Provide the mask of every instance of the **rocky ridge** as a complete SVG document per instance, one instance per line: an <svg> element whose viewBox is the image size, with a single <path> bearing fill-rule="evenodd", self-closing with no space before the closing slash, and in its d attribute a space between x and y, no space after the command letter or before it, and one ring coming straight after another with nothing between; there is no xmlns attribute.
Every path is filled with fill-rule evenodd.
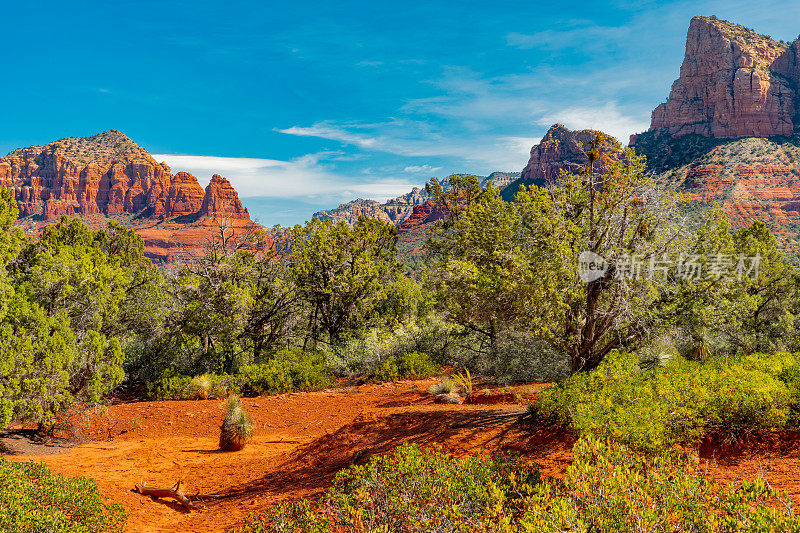
<svg viewBox="0 0 800 533"><path fill-rule="evenodd" d="M138 231L146 228L145 253L154 260L171 261L180 250L199 245L204 237L202 228L213 224L213 219L224 216L240 225L252 224L235 191L227 180L215 174L205 191L195 176L185 172L172 173L168 165L155 161L149 153L119 131L111 130L89 137L74 137L58 140L43 146L35 146L14 150L0 160L0 186L8 187L13 191L20 214L19 225L32 232L40 230L42 225L58 220L62 215L83 217L90 225L101 227L105 219L115 218Z"/></svg>
<svg viewBox="0 0 800 533"><path fill-rule="evenodd" d="M800 69L800 58L798 40L791 44L776 41L747 28L711 17L698 17L691 20L687 36L685 54L679 77L673 84L667 101L657 107L652 114L650 131L676 136L694 134L717 138L791 136L798 128ZM635 146L637 138L633 136L630 143Z"/></svg>
<svg viewBox="0 0 800 533"><path fill-rule="evenodd" d="M430 208L421 207L429 203L430 198L423 188L415 187L409 193L390 200L382 204L373 200L358 199L339 205L336 209L319 211L312 215L322 220L329 219L335 223L342 221L352 227L360 216L364 216L390 222L400 229L405 221L412 216L420 217L425 210ZM510 172L494 172L486 177L479 177L481 184L484 188L490 183L501 189L519 178L520 173ZM445 189L448 185L446 177L443 181Z"/></svg>

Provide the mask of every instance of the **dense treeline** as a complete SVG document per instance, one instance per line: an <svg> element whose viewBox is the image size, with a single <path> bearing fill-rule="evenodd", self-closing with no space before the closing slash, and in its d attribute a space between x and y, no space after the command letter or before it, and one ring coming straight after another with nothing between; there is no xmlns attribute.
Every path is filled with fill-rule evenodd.
<svg viewBox="0 0 800 533"><path fill-rule="evenodd" d="M722 211L710 208L699 223L683 199L664 190L645 173L643 160L631 151L600 173L594 170L600 139L586 149L590 164L578 174L565 174L551 186L522 188L510 204L491 186L483 190L474 176L450 176L447 187L432 179L427 190L448 214L431 232L425 266L415 271L397 262L397 232L389 223L363 218L353 228L315 219L304 225L267 232L233 230L222 221L201 255L187 256L176 265L158 268L143 256L142 239L116 222L94 231L75 218L46 227L38 239L25 238L13 225L18 212L8 190L0 193L0 428L16 418L51 426L58 410L75 401L94 401L125 381L145 381L152 396L164 398L271 392L328 386L339 375L406 377L432 374L441 365L458 365L503 381L552 380L595 369L614 350L636 351L646 366L677 357L692 359L798 349L798 273L785 262L773 236L760 221L734 231ZM597 262L587 270L587 257Z"/></svg>

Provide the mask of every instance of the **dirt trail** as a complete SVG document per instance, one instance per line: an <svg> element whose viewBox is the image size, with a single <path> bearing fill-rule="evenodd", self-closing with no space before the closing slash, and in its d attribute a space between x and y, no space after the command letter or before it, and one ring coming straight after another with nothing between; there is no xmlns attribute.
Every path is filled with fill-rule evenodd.
<svg viewBox="0 0 800 533"><path fill-rule="evenodd" d="M11 455L12 460L43 460L58 474L92 476L109 501L121 503L130 511L129 532L220 532L240 524L249 515L263 512L283 499L315 496L326 489L337 471L352 464L364 464L372 455L385 453L404 442L441 445L445 451L458 455L515 450L537 464L544 476L562 477L572 458L573 436L565 431L534 428L520 419L526 408L514 403L491 405L438 405L424 392L432 380L245 399L243 403L255 422L255 436L243 451L229 453L217 451L222 400L125 403L109 406L107 413L81 419L77 429L88 442L54 455ZM776 488L788 490L800 502L800 438L793 434L782 434L754 444L745 451L731 451L713 443L700 450L719 480L730 481L764 472ZM145 481L152 486L168 486L181 479L185 493L204 495L206 509L189 513L172 501L154 500L131 492L135 483Z"/></svg>

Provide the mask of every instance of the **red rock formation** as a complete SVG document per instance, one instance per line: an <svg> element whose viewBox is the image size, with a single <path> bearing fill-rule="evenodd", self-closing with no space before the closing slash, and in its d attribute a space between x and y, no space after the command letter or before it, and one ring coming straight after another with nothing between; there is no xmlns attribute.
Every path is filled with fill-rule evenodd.
<svg viewBox="0 0 800 533"><path fill-rule="evenodd" d="M204 190L199 184L196 177L189 173L185 172L178 172L171 180L168 195L165 203L164 218L194 214L201 210L204 200Z"/></svg>
<svg viewBox="0 0 800 533"><path fill-rule="evenodd" d="M446 211L434 202L430 201L426 203L415 207L412 212L397 228L399 235L412 231L416 228L427 225L442 219L446 217Z"/></svg>
<svg viewBox="0 0 800 533"><path fill-rule="evenodd" d="M249 220L249 213L239 199L238 194L227 179L226 179L215 173L206 189L200 210L200 216L211 217L220 217L228 219L232 218L237 219L245 219Z"/></svg>
<svg viewBox="0 0 800 533"><path fill-rule="evenodd" d="M534 183L540 186L553 181L559 176L562 170L570 172L577 172L588 163L588 158L583 151L588 149L597 132L593 130L572 131L560 124L554 124L538 144L531 149L531 155L528 163L522 172L520 181L524 183ZM610 161L618 158L621 153L621 149L618 143L612 137L608 136L605 142L600 148L601 158L597 171L602 171L603 166Z"/></svg>
<svg viewBox="0 0 800 533"><path fill-rule="evenodd" d="M798 107L797 92L800 75L798 56L798 44L789 45L777 42L744 27L708 17L695 17L691 21L687 37L685 55L678 79L674 82L668 100L653 111L650 131L662 131L674 136L692 134L720 138L788 136L793 135ZM630 139L633 146L636 142L636 135Z"/></svg>
<svg viewBox="0 0 800 533"><path fill-rule="evenodd" d="M180 172L173 176L165 163L158 163L144 150L119 131L112 130L89 137L76 137L59 140L47 145L17 149L0 160L0 185L13 189L21 217L19 224L34 233L41 229L40 219L46 223L59 219L62 215L79 216L101 228L106 217L113 216L145 236L145 254L156 260L170 260L181 250L198 246L213 230L213 223L200 221L188 229L187 222L173 221L175 217L191 215L201 218L219 216L222 212L237 220L237 228L253 224L229 181L215 174L205 192L192 174Z"/></svg>

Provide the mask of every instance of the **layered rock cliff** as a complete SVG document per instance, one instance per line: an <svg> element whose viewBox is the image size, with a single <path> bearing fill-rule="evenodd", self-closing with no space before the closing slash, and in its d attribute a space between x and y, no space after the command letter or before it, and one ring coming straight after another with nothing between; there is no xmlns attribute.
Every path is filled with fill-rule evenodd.
<svg viewBox="0 0 800 533"><path fill-rule="evenodd" d="M735 225L746 225L757 219L766 222L785 250L796 253L800 248L797 231L800 227L800 135L800 64L797 41L791 44L776 41L747 28L711 17L696 17L691 20L687 36L685 54L678 79L674 82L667 101L653 110L650 130L631 137L631 144L638 153L646 155L648 166L663 181L669 183L702 205L718 204L726 211Z"/></svg>
<svg viewBox="0 0 800 533"><path fill-rule="evenodd" d="M686 40L686 50L679 77L673 84L668 100L653 111L650 130L675 136L694 134L708 137L723 138L791 136L798 127L798 86L800 82L800 71L798 59L798 43L790 44L774 41L747 28L711 17L694 17L691 21ZM631 144L636 145L636 136L631 139Z"/></svg>
<svg viewBox="0 0 800 533"><path fill-rule="evenodd" d="M202 240L202 230L192 232L191 238L175 236L191 222L198 227L203 225L203 219L223 215L251 224L249 216L229 182L219 176L214 176L205 191L193 175L181 171L173 176L167 164L156 162L149 153L119 131L111 130L89 137L75 137L58 140L43 146L34 146L15 150L0 159L0 186L12 188L20 214L20 225L32 231L46 223L58 220L62 215L79 216L100 227L102 218L116 217L134 229L148 228L150 237L145 239L146 254L157 261L171 259L177 250ZM170 239L157 233L168 226Z"/></svg>
<svg viewBox="0 0 800 533"><path fill-rule="evenodd" d="M520 178L510 183L503 189L502 196L507 201L513 201L514 196L522 185L531 185L544 186L549 184L559 177L562 171L574 173L579 171L587 165L588 161L585 151L589 149L590 144L595 138L597 133L602 133L595 130L570 130L561 124L553 124L540 142L532 147L529 160L520 174ZM610 162L618 159L622 152L620 144L611 136L605 134L605 141L599 148L600 158L596 163L596 170L601 173L605 167Z"/></svg>

